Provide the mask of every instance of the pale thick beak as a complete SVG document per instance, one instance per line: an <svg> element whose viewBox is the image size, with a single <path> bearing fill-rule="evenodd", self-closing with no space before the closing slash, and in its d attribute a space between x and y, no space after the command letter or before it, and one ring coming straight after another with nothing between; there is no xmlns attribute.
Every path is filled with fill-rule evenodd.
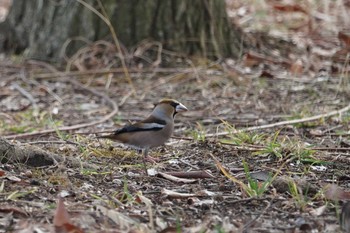
<svg viewBox="0 0 350 233"><path fill-rule="evenodd" d="M184 112L189 110L182 104L180 102L176 107L176 109L175 109L177 113L180 112Z"/></svg>

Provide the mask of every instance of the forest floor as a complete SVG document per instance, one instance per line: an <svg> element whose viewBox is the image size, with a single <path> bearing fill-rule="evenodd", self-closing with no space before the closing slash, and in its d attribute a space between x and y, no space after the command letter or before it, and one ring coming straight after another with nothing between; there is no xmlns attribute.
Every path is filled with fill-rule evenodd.
<svg viewBox="0 0 350 233"><path fill-rule="evenodd" d="M69 160L52 166L32 167L19 163L2 163L0 223L1 233L30 228L42 233L51 229L59 193L63 198L72 224L88 232L298 232L304 229L316 232L339 232L339 218L341 201L342 189L349 189L350 143L349 127L350 115L348 110L338 114L331 111L344 109L349 103L349 83L340 77L286 78L267 78L259 76L234 76L222 71L219 65L190 71L186 69L160 69L161 73L131 72L136 95L131 94L132 88L121 73L92 75L83 75L55 73L38 63L28 63L17 65L2 62L2 70L8 72L1 80L0 110L1 134L14 143L19 141L25 144L32 144L63 157L78 159L78 164L70 164ZM122 145L95 138L97 132L112 131L130 121L140 120L152 111L153 103L164 97L173 97L188 107L189 111L177 116L175 136L164 146L151 151L151 155L161 160L155 164L147 164L149 175L145 173L141 156L134 151ZM80 126L103 118L112 111L107 96L117 103L118 109L117 114L103 122L87 127ZM268 128L249 131L250 127L264 124ZM328 113L329 117L319 117L312 121L307 117ZM65 126L78 125L76 130L64 131ZM178 180L163 173L183 177ZM306 119L302 122L293 124L292 120ZM249 129L245 132L236 132L235 129ZM269 125L277 122L285 122L278 126ZM51 129L51 133L41 131Z"/></svg>
<svg viewBox="0 0 350 233"><path fill-rule="evenodd" d="M128 56L130 79L126 78L121 68L118 60L108 42L96 42L73 57L62 70L74 70L63 73L47 63L29 60L17 62L5 57L0 60L0 135L14 146L34 145L63 159L52 165L30 166L24 162L10 161L8 153L0 166L0 232L54 232L93 232L312 232L341 232L339 220L343 203L349 199L350 179L350 111L349 46L348 34L342 32L330 38L328 32L320 27L318 33L307 31L311 25L295 20L302 24L298 30L283 34L249 33L259 51L247 51L239 60L228 59L216 62L196 57L186 57L165 50L161 51L162 68L157 62L157 46L152 45L142 56ZM95 137L104 132L110 132L128 123L141 120L151 112L154 104L164 97L173 98L186 105L189 111L177 116L174 135L165 146L153 149L150 154L160 160L156 163L147 163L147 175L140 154L126 146ZM246 5L233 5L233 17L244 29L251 30L244 23L253 10ZM309 19L317 16L296 6L283 9L280 5L273 8L282 11L281 15L275 14L273 18L301 15ZM317 14L318 23L327 21L322 14ZM350 216L349 207L345 212ZM257 20L267 25L271 23Z"/></svg>

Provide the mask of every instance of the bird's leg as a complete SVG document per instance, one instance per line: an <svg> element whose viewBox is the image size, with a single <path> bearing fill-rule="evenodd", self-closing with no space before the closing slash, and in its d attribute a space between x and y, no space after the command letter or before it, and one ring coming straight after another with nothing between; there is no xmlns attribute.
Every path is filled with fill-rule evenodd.
<svg viewBox="0 0 350 233"><path fill-rule="evenodd" d="M146 150L146 153L144 153L144 160L153 164L154 164L160 161L158 158L155 158L149 155L148 154L148 150L149 149L144 149L144 151Z"/></svg>
<svg viewBox="0 0 350 233"><path fill-rule="evenodd" d="M147 148L143 149L142 148L143 161L144 167L146 171L147 174L147 171L146 162L150 162L154 164L155 163L159 162L159 159L155 158L152 158L154 157L148 155L148 153L149 149Z"/></svg>
<svg viewBox="0 0 350 233"><path fill-rule="evenodd" d="M148 149L147 148L142 150L143 157L143 161L144 167L146 174L149 174L147 173L146 158L148 153Z"/></svg>

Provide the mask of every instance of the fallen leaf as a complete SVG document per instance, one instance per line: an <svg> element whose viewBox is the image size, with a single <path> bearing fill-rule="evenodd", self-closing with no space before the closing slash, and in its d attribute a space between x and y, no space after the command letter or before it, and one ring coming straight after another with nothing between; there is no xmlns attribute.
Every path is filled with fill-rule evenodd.
<svg viewBox="0 0 350 233"><path fill-rule="evenodd" d="M56 226L61 226L66 223L70 223L70 218L68 213L66 209L64 204L63 199L62 197L59 197L57 206L53 221L53 224Z"/></svg>
<svg viewBox="0 0 350 233"><path fill-rule="evenodd" d="M324 206L321 206L317 208L310 211L310 213L314 216L320 216L325 212L327 205L322 205Z"/></svg>
<svg viewBox="0 0 350 233"><path fill-rule="evenodd" d="M294 4L293 6L293 4L277 5L277 4L273 6L274 9L279 11L286 12L302 12L306 14L307 14L307 11L304 9L299 5Z"/></svg>
<svg viewBox="0 0 350 233"><path fill-rule="evenodd" d="M83 233L83 231L76 226L72 224L68 213L65 207L64 202L62 197L59 197L57 206L53 221L54 226L55 228L55 232L58 233Z"/></svg>
<svg viewBox="0 0 350 233"><path fill-rule="evenodd" d="M302 74L303 70L303 64L301 60L299 59L293 63L290 68L290 73L293 75L298 76Z"/></svg>
<svg viewBox="0 0 350 233"><path fill-rule="evenodd" d="M341 31L339 32L338 33L338 39L344 43L345 47L350 47L350 33Z"/></svg>
<svg viewBox="0 0 350 233"><path fill-rule="evenodd" d="M255 172L250 172L250 174L251 178L261 181L266 181L272 177L271 173L267 171L253 171Z"/></svg>
<svg viewBox="0 0 350 233"><path fill-rule="evenodd" d="M5 175L5 171L1 170L0 171L0 176L4 176Z"/></svg>
<svg viewBox="0 0 350 233"><path fill-rule="evenodd" d="M341 188L338 186L334 184L329 184L327 185L326 185L324 189L325 189L324 194L327 199L332 200L350 200L350 192L345 191Z"/></svg>
<svg viewBox="0 0 350 233"><path fill-rule="evenodd" d="M5 177L7 178L7 179L11 181L18 182L22 181L21 180L21 179L15 176L11 175Z"/></svg>
<svg viewBox="0 0 350 233"><path fill-rule="evenodd" d="M244 66L248 67L252 67L258 65L264 61L264 57L258 54L253 53L249 52L244 55L243 60Z"/></svg>

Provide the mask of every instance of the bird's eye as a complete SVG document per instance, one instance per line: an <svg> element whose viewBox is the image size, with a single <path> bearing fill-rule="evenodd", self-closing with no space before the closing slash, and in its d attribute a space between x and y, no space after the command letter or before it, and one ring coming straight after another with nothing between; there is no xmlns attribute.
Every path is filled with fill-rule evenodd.
<svg viewBox="0 0 350 233"><path fill-rule="evenodd" d="M175 108L177 107L178 103L174 102L171 102L170 105Z"/></svg>

